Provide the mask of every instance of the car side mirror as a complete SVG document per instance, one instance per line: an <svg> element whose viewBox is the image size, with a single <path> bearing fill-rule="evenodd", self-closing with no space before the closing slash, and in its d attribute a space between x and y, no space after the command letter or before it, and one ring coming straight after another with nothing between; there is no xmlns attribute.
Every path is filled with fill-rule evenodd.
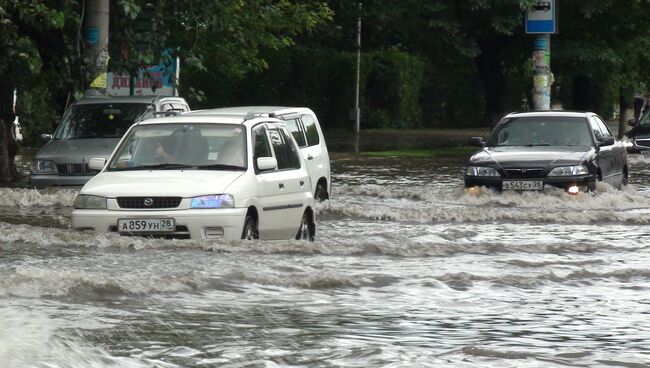
<svg viewBox="0 0 650 368"><path fill-rule="evenodd" d="M481 137L472 137L470 138L469 139L469 143L471 146L484 147L485 147L486 144L483 138Z"/></svg>
<svg viewBox="0 0 650 368"><path fill-rule="evenodd" d="M636 126L636 121L635 119L631 119L627 121L627 125L632 127Z"/></svg>
<svg viewBox="0 0 650 368"><path fill-rule="evenodd" d="M40 136L41 140L46 141L46 142L52 140L53 137L52 134L41 134Z"/></svg>
<svg viewBox="0 0 650 368"><path fill-rule="evenodd" d="M257 158L257 167L260 171L264 171L273 170L277 168L278 164L276 158L272 157L261 157Z"/></svg>
<svg viewBox="0 0 650 368"><path fill-rule="evenodd" d="M104 167L106 163L106 159L102 158L91 158L88 164L88 168L92 170L101 171Z"/></svg>
<svg viewBox="0 0 650 368"><path fill-rule="evenodd" d="M599 147L606 146L610 146L614 144L615 143L615 139L612 137L603 137L599 142Z"/></svg>

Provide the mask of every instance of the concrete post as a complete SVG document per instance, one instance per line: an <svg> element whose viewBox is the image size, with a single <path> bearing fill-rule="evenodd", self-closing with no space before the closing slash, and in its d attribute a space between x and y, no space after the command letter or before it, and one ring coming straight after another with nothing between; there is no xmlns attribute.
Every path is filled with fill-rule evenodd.
<svg viewBox="0 0 650 368"><path fill-rule="evenodd" d="M105 96L107 87L107 69L109 58L108 44L109 38L109 0L85 0L86 7L84 37L88 59L87 69L89 85L87 90L87 94L94 95L100 94Z"/></svg>
<svg viewBox="0 0 650 368"><path fill-rule="evenodd" d="M550 67L550 34L538 34L534 41L533 61L534 65L533 96L533 110L550 110L551 106L551 86L553 82L553 76Z"/></svg>

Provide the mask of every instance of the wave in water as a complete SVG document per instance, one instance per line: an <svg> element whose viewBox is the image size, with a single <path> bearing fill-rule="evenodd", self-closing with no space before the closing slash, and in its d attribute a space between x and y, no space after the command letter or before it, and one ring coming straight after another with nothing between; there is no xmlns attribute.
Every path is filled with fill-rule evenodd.
<svg viewBox="0 0 650 368"><path fill-rule="evenodd" d="M74 367L103 368L107 367L126 368L147 368L161 367L169 368L177 366L165 362L146 359L115 357L99 348L88 346L77 339L60 334L56 321L44 314L14 307L0 308L0 361L5 368L22 368L26 367L45 368L65 368Z"/></svg>
<svg viewBox="0 0 650 368"><path fill-rule="evenodd" d="M53 206L57 205L62 206L72 206L78 192L78 190L68 189L52 189L41 191L33 189L0 188L0 206L28 208L29 207L36 207Z"/></svg>
<svg viewBox="0 0 650 368"><path fill-rule="evenodd" d="M641 279L646 280L650 279L650 270L629 268L600 273L589 271L584 269L571 272L565 275L558 275L552 272L545 273L531 276L513 275L493 276L484 276L463 272L446 274L435 277L438 280L450 287L457 290L466 290L472 287L475 282L488 282L496 285L529 289L550 282L559 284L592 282L598 280L613 280L621 282L628 282L634 279Z"/></svg>

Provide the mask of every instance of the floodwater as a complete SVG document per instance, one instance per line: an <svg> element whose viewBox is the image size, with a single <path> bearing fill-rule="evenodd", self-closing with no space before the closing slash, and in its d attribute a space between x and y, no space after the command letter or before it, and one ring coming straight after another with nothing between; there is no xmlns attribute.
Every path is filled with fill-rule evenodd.
<svg viewBox="0 0 650 368"><path fill-rule="evenodd" d="M222 243L211 241L145 239L72 232L69 228L74 190L0 189L0 367L81 367L487 367L650 367L650 159L631 157L631 183L620 192L602 185L600 194L572 196L552 190L542 193L467 195L462 189L461 174L464 162L460 159L338 159L333 162L334 191L332 200L318 205L317 239L313 244L295 241Z"/></svg>

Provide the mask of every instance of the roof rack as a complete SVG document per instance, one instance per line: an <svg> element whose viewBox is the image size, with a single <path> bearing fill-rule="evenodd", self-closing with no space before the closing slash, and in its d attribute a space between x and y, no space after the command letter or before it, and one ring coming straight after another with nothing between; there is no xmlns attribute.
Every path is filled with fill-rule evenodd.
<svg viewBox="0 0 650 368"><path fill-rule="evenodd" d="M249 111L244 118L245 121L260 117L278 118L276 114L272 112L258 111Z"/></svg>

